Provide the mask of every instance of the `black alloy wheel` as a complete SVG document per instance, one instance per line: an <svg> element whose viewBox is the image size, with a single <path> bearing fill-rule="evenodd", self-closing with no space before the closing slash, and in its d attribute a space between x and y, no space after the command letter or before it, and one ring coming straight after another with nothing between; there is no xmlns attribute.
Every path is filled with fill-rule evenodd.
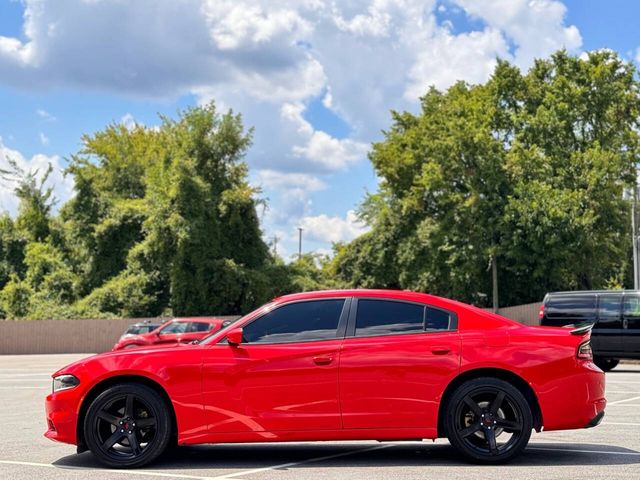
<svg viewBox="0 0 640 480"><path fill-rule="evenodd" d="M471 380L460 386L453 394L446 408L446 422L447 435L451 444L455 447L469 460L481 463L504 463L520 453L528 444L533 424L531 408L522 393L512 385L499 379L487 377Z"/></svg>
<svg viewBox="0 0 640 480"><path fill-rule="evenodd" d="M100 394L91 404L87 412L84 423L84 434L87 445L100 462L110 467L137 467L147 464L155 459L167 448L171 435L171 420L167 404L158 393L145 385L137 384L121 384L109 388Z"/></svg>

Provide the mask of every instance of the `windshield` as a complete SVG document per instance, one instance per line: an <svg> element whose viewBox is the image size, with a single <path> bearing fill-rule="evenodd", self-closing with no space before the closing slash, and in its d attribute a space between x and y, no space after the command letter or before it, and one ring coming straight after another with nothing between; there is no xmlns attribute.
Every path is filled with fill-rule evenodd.
<svg viewBox="0 0 640 480"><path fill-rule="evenodd" d="M271 301L269 304L263 305L251 312L243 316L236 321L232 322L228 325L223 324L223 327L219 330L215 332L200 340L199 344L205 344L210 343L213 338L217 336L220 332L229 329L239 322L257 315L259 313L269 308L274 304Z"/></svg>

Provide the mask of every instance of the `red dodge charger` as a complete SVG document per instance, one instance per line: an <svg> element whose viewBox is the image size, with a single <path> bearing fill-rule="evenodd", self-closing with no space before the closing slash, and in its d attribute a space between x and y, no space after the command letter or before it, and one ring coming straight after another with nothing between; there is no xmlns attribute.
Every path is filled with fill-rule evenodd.
<svg viewBox="0 0 640 480"><path fill-rule="evenodd" d="M338 290L295 294L279 298L193 345L155 346L105 353L73 363L53 374L53 392L46 398L47 438L77 445L79 452L89 449L103 464L113 467L134 467L144 465L159 457L171 443L184 444L281 441L434 439L445 436L464 457L476 462L503 463L523 451L533 431L590 428L601 422L605 407L605 375L592 363L589 328L560 328L530 327L462 303L420 293L378 290Z"/></svg>

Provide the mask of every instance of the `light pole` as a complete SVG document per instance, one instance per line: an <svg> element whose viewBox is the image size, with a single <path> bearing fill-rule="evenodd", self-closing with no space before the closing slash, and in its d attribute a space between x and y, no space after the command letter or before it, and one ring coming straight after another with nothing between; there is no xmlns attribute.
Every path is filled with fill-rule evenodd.
<svg viewBox="0 0 640 480"><path fill-rule="evenodd" d="M299 235L299 261L301 261L302 257L302 233L303 229L302 227L298 227Z"/></svg>
<svg viewBox="0 0 640 480"><path fill-rule="evenodd" d="M633 274L634 290L639 290L639 281L638 276L639 272L639 268L638 243L637 220L637 185L634 185L631 214L632 228L633 262Z"/></svg>

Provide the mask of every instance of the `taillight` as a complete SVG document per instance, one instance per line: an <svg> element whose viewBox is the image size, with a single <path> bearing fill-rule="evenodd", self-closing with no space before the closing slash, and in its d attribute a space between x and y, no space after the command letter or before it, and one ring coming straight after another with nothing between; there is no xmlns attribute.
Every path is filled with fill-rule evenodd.
<svg viewBox="0 0 640 480"><path fill-rule="evenodd" d="M579 345L577 352L577 358L584 360L592 360L593 358L593 353L590 341L588 341Z"/></svg>
<svg viewBox="0 0 640 480"><path fill-rule="evenodd" d="M541 304L539 310L539 320L543 320L542 319L544 315L544 304Z"/></svg>

